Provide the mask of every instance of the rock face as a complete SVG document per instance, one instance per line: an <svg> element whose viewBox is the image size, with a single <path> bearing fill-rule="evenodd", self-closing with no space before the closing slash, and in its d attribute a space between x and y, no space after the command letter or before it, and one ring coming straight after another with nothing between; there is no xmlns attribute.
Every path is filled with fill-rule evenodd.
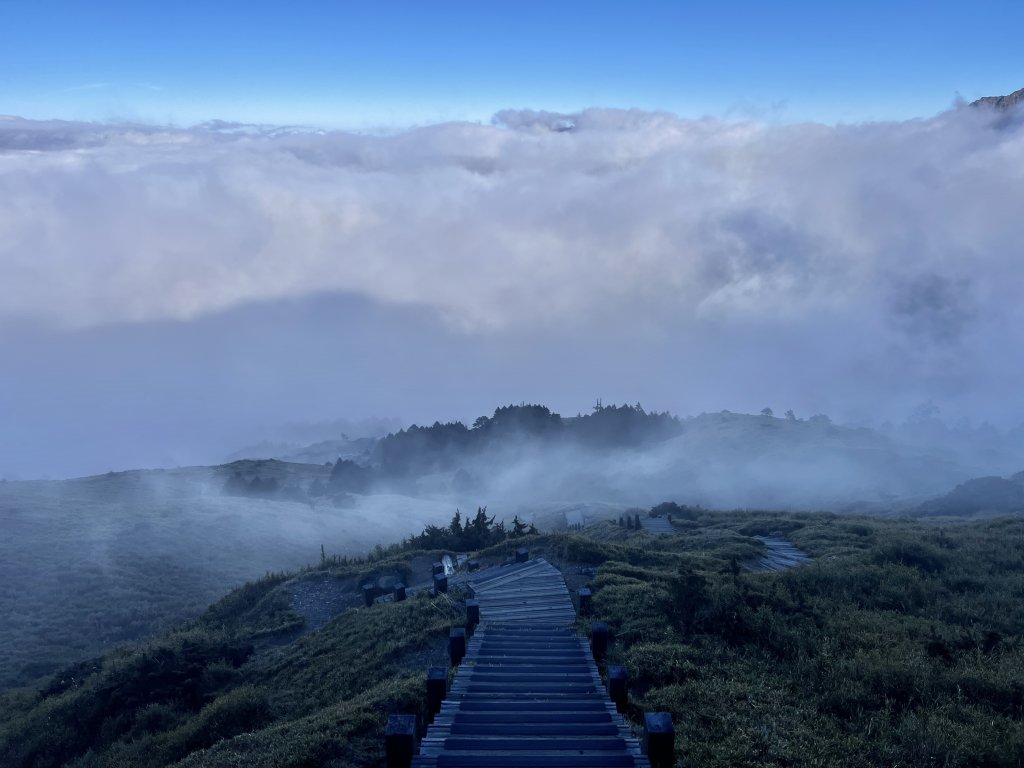
<svg viewBox="0 0 1024 768"><path fill-rule="evenodd" d="M989 107L1001 111L1007 111L1015 108L1024 103L1024 87L1008 95L983 97L971 103L972 107Z"/></svg>

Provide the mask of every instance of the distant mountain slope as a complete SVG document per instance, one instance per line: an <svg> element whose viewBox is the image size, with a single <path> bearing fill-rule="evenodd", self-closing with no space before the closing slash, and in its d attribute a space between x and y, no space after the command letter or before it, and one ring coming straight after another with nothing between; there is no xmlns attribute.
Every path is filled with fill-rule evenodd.
<svg viewBox="0 0 1024 768"><path fill-rule="evenodd" d="M1024 512L1024 471L1009 477L989 476L970 479L958 485L947 494L925 502L917 508L920 513L932 515L971 515L981 513L1003 513Z"/></svg>
<svg viewBox="0 0 1024 768"><path fill-rule="evenodd" d="M243 448L227 456L227 462L248 459L256 460L269 459L305 464L323 464L327 462L335 463L339 458L359 461L367 460L378 439L371 437L361 437L352 439L344 438L325 440L306 445L291 443L283 443L265 442Z"/></svg>
<svg viewBox="0 0 1024 768"><path fill-rule="evenodd" d="M1024 87L1010 94L1001 96L990 96L981 98L971 103L972 107L987 107L994 108L1001 111L1007 111L1017 107L1024 102Z"/></svg>

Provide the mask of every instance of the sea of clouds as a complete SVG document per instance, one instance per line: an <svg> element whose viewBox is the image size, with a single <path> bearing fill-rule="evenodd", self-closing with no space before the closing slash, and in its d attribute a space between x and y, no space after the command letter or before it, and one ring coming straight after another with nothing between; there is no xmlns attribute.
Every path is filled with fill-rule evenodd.
<svg viewBox="0 0 1024 768"><path fill-rule="evenodd" d="M1021 420L1024 262L1019 223L1024 204L1024 129L990 111L961 107L924 120L838 125L691 120L664 113L595 109L569 115L505 110L489 124L446 123L379 136L214 122L190 128L0 119L0 357L7 362L0 404L20 412L19 445L47 413L34 391L60 401L68 348L114 377L139 350L166 345L178 371L188 370L190 406L142 375L156 408L226 413L251 381L271 377L275 387L248 397L270 423L291 418L378 415L473 417L506 400L540 399L564 411L602 395L684 413L724 407L829 410L841 418L895 417L928 400L948 414L1011 424ZM289 374L266 362L303 335L319 340L311 360L330 338L349 339L335 369L289 360ZM414 405L364 394L374 375L416 376L416 389L387 391L392 398L422 396ZM287 407L299 382L335 377L336 408L324 393L306 399L310 412ZM332 298L372 309L341 316L321 310ZM118 409L101 395L105 377L93 377L98 411L108 420ZM239 313L262 332L248 336L226 319Z"/></svg>

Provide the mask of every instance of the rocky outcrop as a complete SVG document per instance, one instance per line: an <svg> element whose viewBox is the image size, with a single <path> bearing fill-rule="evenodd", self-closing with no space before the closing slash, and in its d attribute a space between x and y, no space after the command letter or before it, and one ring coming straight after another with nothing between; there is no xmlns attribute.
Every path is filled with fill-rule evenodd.
<svg viewBox="0 0 1024 768"><path fill-rule="evenodd" d="M971 103L972 107L980 107L993 108L999 111L1008 111L1017 107L1024 103L1024 87L1010 94L1002 96L990 96L981 98Z"/></svg>

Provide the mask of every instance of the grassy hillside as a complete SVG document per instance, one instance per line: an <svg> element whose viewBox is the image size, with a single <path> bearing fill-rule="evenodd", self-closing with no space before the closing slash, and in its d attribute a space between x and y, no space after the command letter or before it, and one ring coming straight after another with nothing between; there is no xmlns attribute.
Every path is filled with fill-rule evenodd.
<svg viewBox="0 0 1024 768"><path fill-rule="evenodd" d="M230 588L272 571L298 568L319 559L321 545L341 554L359 554L417 532L428 522L444 523L452 516L450 504L395 496L374 496L342 508L326 502L224 495L221 490L233 471L281 480L281 486L305 484L329 475L329 468L268 462L238 462L230 466L126 472L65 481L0 483L0 674L0 688L28 683L74 660L106 652L119 643L153 636L200 612Z"/></svg>
<svg viewBox="0 0 1024 768"><path fill-rule="evenodd" d="M627 664L632 675L631 716L637 721L642 710L666 709L675 716L679 751L691 766L819 765L1016 766L1024 760L1024 520L1010 519L965 522L861 519L820 514L721 513L687 510L689 519L676 519L678 534L659 538L604 523L579 534L529 536L530 549L560 565L571 587L592 584L597 618L608 621L617 635L610 661ZM425 668L444 661L447 629L461 621L459 602L419 595L403 603L362 608L356 590L369 577L425 578L433 553L393 551L365 564L332 560L298 573L273 575L234 591L194 620L155 640L67 668L42 690L7 693L0 702L0 763L6 766L380 766L383 728L387 713L420 709ZM780 532L816 559L808 566L779 573L749 573L741 566L762 548L755 536ZM315 631L304 631L298 598L326 585L342 596L337 615ZM505 542L482 552L484 560L500 560L513 546Z"/></svg>

